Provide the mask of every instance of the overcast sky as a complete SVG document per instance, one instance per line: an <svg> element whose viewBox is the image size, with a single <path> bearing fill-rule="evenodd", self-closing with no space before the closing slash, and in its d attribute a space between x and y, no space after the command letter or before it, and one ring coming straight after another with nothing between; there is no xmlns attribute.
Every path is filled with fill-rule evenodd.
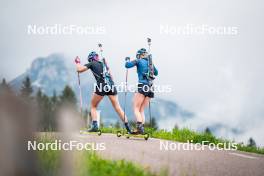
<svg viewBox="0 0 264 176"><path fill-rule="evenodd" d="M52 53L63 53L70 58L79 55L85 61L90 50L97 50L97 43L101 41L104 45L104 51L117 83L124 80L124 60L126 56L134 57L137 50L142 47L146 47L146 37L151 37L153 41L152 46L153 61L159 70L160 75L156 80L156 84L169 84L174 89L172 93L158 95L175 101L185 108L196 113L197 117L195 121L189 122L190 126L194 127L201 123L219 122L248 131L240 139L245 140L252 135L260 143L264 144L264 137L262 133L264 126L263 116L264 112L264 59L263 48L264 44L263 5L262 1L250 0L243 1L235 0L231 1L227 0L218 1L206 0L178 1L172 0L152 1L132 0L128 1L118 0L70 1L72 2L47 0L43 1L27 0L23 1L1 1L0 10L0 38L1 80L4 76L7 80L11 80L29 68L33 59L39 56L46 56ZM104 34L90 35L27 35L28 25L51 26L55 24L102 27L106 30ZM161 26L167 26L174 28L187 26L189 24L197 27L204 25L215 27L234 28L237 33L222 35L205 33L188 35L181 33L177 34L172 32L168 34L162 33ZM135 72L130 71L130 82L136 82Z"/></svg>

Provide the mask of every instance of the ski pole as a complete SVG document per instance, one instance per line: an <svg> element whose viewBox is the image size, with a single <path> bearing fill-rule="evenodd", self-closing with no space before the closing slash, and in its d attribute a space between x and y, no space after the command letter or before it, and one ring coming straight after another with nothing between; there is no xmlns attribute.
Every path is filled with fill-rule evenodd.
<svg viewBox="0 0 264 176"><path fill-rule="evenodd" d="M78 82L79 92L80 106L80 111L82 117L82 97L81 84L80 77L80 73L78 72L77 74L78 78ZM78 56L75 58L75 62L76 64L80 64L81 62L80 63L80 58Z"/></svg>
<svg viewBox="0 0 264 176"><path fill-rule="evenodd" d="M149 101L149 112L150 124L151 132L152 130L152 121L151 108L151 98ZM149 46L148 50L148 54L150 54L151 46L151 39L149 38L147 38L148 46Z"/></svg>
<svg viewBox="0 0 264 176"><path fill-rule="evenodd" d="M125 94L124 107L124 121L125 123L126 115L125 117L126 111L126 103L127 89L128 73L128 69L126 69L126 73L125 84ZM130 58L128 57L126 57L126 61L130 60Z"/></svg>
<svg viewBox="0 0 264 176"><path fill-rule="evenodd" d="M78 73L78 77L79 89L80 103L80 110L82 116L82 93L81 89L80 76L79 71Z"/></svg>
<svg viewBox="0 0 264 176"><path fill-rule="evenodd" d="M103 54L102 44L100 43L99 42L98 46L100 49L101 60L102 58L103 60L103 56L102 52Z"/></svg>
<svg viewBox="0 0 264 176"><path fill-rule="evenodd" d="M99 42L98 46L100 50L100 54L103 65L103 74L105 75L106 72L108 72L108 70L105 59L103 56L103 51L101 42L100 44Z"/></svg>
<svg viewBox="0 0 264 176"><path fill-rule="evenodd" d="M151 107L151 102L149 100L149 113L150 119L150 123L151 133L152 131L152 120Z"/></svg>
<svg viewBox="0 0 264 176"><path fill-rule="evenodd" d="M150 49L151 43L151 39L149 38L147 38L148 46L149 46L148 50L148 54L150 54L150 51L151 47Z"/></svg>

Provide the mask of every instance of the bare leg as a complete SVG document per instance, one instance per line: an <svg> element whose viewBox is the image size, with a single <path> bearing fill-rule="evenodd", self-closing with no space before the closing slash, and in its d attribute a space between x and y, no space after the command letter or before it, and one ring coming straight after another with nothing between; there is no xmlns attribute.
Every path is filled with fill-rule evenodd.
<svg viewBox="0 0 264 176"><path fill-rule="evenodd" d="M145 96L139 93L135 93L133 106L134 110L134 113L137 120L137 122L141 122L142 123L144 119L143 118L140 112L140 106L141 108L143 101L144 103Z"/></svg>
<svg viewBox="0 0 264 176"><path fill-rule="evenodd" d="M103 96L98 95L94 93L93 94L91 101L91 113L92 119L93 121L97 121L97 114L96 110L99 103L103 98Z"/></svg>
<svg viewBox="0 0 264 176"><path fill-rule="evenodd" d="M109 98L111 102L113 107L114 107L115 110L118 114L120 118L123 122L128 122L126 115L125 114L125 119L124 116L124 112L120 105L118 100L118 96L116 95L109 95L108 98Z"/></svg>
<svg viewBox="0 0 264 176"><path fill-rule="evenodd" d="M140 112L143 120L143 124L145 124L145 117L144 110L146 106L148 106L150 99L149 97L145 97L145 98L140 108Z"/></svg>

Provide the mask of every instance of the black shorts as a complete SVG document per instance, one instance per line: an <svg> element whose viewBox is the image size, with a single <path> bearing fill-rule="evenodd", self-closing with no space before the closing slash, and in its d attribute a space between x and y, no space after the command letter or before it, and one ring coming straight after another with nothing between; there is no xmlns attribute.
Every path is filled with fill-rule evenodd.
<svg viewBox="0 0 264 176"><path fill-rule="evenodd" d="M101 83L102 87L98 86L100 85L98 83L96 89L95 87L95 92L97 95L104 96L113 95L117 95L117 90L115 86L110 87L106 87L106 84L105 83Z"/></svg>
<svg viewBox="0 0 264 176"><path fill-rule="evenodd" d="M154 98L154 90L153 86L151 86L147 84L145 84L139 83L138 86L138 93L143 94L145 97Z"/></svg>

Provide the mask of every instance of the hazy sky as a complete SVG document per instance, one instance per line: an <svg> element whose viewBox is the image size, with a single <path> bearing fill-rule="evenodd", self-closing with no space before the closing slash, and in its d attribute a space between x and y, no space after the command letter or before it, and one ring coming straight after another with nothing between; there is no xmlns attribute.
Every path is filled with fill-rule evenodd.
<svg viewBox="0 0 264 176"><path fill-rule="evenodd" d="M189 122L190 126L194 127L201 123L220 122L228 125L246 130L246 134L240 137L242 141L252 136L260 143L264 144L264 137L261 132L264 127L264 92L264 75L263 44L264 40L263 9L263 2L254 0L241 1L237 0L230 1L226 0L218 1L207 0L197 1L184 1L166 0L158 1L127 0L73 1L69 2L61 1L42 1L26 0L24 1L1 1L0 10L0 35L1 39L0 48L1 62L0 66L1 74L0 78L4 77L11 80L29 68L32 60L39 56L46 56L54 52L64 53L70 58L79 55L84 63L89 51L97 49L97 43L102 42L111 68L117 82L124 81L124 60L126 56L134 57L137 50L142 47L146 47L146 37L151 37L153 41L152 46L153 59L160 72L155 84L170 84L173 88L173 92L169 94L159 94L158 96L165 97L175 101L185 108L196 113L197 117L195 121ZM53 24L91 26L103 26L106 34L92 35L27 35L28 25L44 26ZM171 29L189 25L197 26L207 25L213 27L223 27L227 28L234 27L237 31L236 35L196 34L189 35L171 33L165 34L161 32L161 26L168 25ZM135 72L130 71L130 82L136 81Z"/></svg>

